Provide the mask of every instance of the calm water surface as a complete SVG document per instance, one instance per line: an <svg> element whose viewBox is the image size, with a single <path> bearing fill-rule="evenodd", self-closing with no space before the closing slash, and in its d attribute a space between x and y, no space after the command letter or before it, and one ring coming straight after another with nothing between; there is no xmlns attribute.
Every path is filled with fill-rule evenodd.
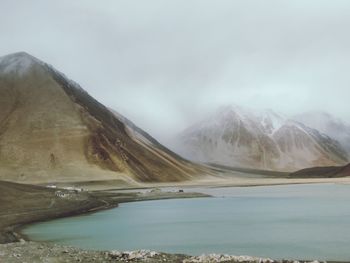
<svg viewBox="0 0 350 263"><path fill-rule="evenodd" d="M117 208L88 215L56 220L32 225L23 231L34 240L43 241L51 241L66 245L72 245L84 248L97 249L135 250L145 248L164 252L185 253L194 255L205 253L225 253L239 255L250 255L277 258L318 259L325 260L350 260L350 185L321 184L317 185L299 185L260 187L201 189L196 190L216 195L216 198L205 198L150 201L122 204Z"/></svg>

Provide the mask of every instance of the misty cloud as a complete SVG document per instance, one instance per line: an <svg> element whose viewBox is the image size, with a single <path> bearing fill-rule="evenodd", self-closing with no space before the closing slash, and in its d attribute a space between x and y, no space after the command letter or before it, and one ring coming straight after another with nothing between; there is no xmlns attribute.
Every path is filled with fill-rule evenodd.
<svg viewBox="0 0 350 263"><path fill-rule="evenodd" d="M188 0L166 1L162 0L108 1L68 1L50 2L42 0L26 1L2 0L0 12L1 54L25 51L51 64L82 85L87 91L101 102L115 109L158 138L165 139L222 104L234 103L255 108L270 108L289 114L312 110L325 110L350 122L349 100L350 94L350 36L348 32L350 24L350 1L344 1L259 0L219 1Z"/></svg>

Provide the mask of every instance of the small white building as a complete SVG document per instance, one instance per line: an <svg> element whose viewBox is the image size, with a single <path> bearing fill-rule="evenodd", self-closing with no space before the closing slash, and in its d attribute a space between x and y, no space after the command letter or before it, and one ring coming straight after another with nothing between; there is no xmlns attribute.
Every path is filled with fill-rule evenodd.
<svg viewBox="0 0 350 263"><path fill-rule="evenodd" d="M65 187L62 187L62 189L70 191L78 192L82 192L83 190L83 188L80 188L69 186Z"/></svg>

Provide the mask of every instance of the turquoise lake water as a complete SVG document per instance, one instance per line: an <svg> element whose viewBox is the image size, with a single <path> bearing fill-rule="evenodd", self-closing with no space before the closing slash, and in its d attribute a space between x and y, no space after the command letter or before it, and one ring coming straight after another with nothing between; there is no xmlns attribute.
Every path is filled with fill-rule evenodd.
<svg viewBox="0 0 350 263"><path fill-rule="evenodd" d="M108 249L123 250L148 249L165 252L182 253L197 255L204 253L224 253L238 255L247 255L277 258L336 260L350 260L350 185L319 184L317 185L295 185L283 186L231 188L201 189L195 190L212 194L216 196L215 198L204 198L149 201L121 204L118 208L87 215L55 220L32 225L24 229L24 233L38 241L50 241L66 245L70 245L92 249Z"/></svg>

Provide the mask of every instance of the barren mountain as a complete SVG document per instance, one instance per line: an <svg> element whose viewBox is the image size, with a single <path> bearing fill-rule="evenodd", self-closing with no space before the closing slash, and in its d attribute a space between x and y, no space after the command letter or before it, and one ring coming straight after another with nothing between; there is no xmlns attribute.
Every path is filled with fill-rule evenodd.
<svg viewBox="0 0 350 263"><path fill-rule="evenodd" d="M189 179L209 171L204 168L187 161L162 146L158 142L135 125L131 129L130 122L121 116L118 117L107 108L94 99L77 84L49 65L25 53L17 53L0 58L0 178L16 181L38 182L49 181L74 181L114 179L145 181L177 181Z"/></svg>
<svg viewBox="0 0 350 263"><path fill-rule="evenodd" d="M221 108L211 116L199 123L187 129L179 136L176 148L177 152L190 159L202 162L207 162L238 167L246 167L275 170L292 171L313 166L325 166L345 164L348 158L346 153L339 143L326 135L295 121L290 120L281 115L269 110L258 113L235 106L228 106Z"/></svg>

